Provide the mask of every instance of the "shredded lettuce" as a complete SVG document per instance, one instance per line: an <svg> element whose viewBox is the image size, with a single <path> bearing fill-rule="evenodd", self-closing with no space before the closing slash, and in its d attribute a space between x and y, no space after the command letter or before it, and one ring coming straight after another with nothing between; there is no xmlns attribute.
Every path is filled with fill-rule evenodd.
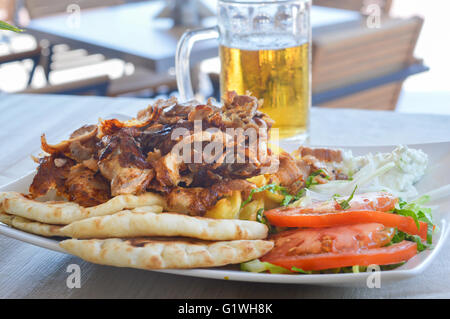
<svg viewBox="0 0 450 319"><path fill-rule="evenodd" d="M253 199L253 195L256 193L262 192L266 190L272 192L272 193L276 193L277 191L284 192L282 191L287 192L285 187L280 186L274 183L270 184L268 184L261 187L257 188L251 190L249 195L247 199L246 200L242 202L241 207L242 208L247 204Z"/></svg>
<svg viewBox="0 0 450 319"><path fill-rule="evenodd" d="M292 202L294 202L302 198L305 194L305 189L303 188L295 195L288 194L284 194L285 198L283 200L281 204L281 206L287 206Z"/></svg>
<svg viewBox="0 0 450 319"><path fill-rule="evenodd" d="M304 196L298 199L287 205L289 207L306 207L312 204L312 199L307 189Z"/></svg>
<svg viewBox="0 0 450 319"><path fill-rule="evenodd" d="M20 33L18 32L23 32L24 30L17 27L9 24L3 21L0 21L0 30L6 30L15 32Z"/></svg>
<svg viewBox="0 0 450 319"><path fill-rule="evenodd" d="M274 183L266 185L265 185L261 187L257 188L251 190L249 195L246 200L242 202L241 207L242 208L247 204L252 201L253 197L254 194L257 193L265 191L269 191L273 193L277 193L277 192L284 196L284 198L282 202L281 201L281 206L285 206L289 205L292 201L295 201L299 199L304 195L305 191L304 189L301 189L297 194L293 195L289 193L286 187L281 186Z"/></svg>
<svg viewBox="0 0 450 319"><path fill-rule="evenodd" d="M268 229L269 233L273 232L272 226L267 220L267 219L264 214L264 208L260 208L257 212L256 217L256 221L266 225Z"/></svg>
<svg viewBox="0 0 450 319"><path fill-rule="evenodd" d="M359 265L356 265L352 266L352 272L355 273L359 273L360 272L360 268Z"/></svg>
<svg viewBox="0 0 450 319"><path fill-rule="evenodd" d="M306 271L300 268L296 267L292 267L291 270L292 272L296 272L304 274L310 274L313 272L311 271Z"/></svg>
<svg viewBox="0 0 450 319"><path fill-rule="evenodd" d="M396 230L396 231L389 245L390 245L401 242L405 240L415 242L417 243L417 248L418 252L420 252L429 248L431 248L431 243L425 242L424 243L420 237L421 236L414 235L410 235L401 231Z"/></svg>
<svg viewBox="0 0 450 319"><path fill-rule="evenodd" d="M292 267L290 270L286 268L278 266L268 262L261 262L258 258L249 262L241 263L240 268L244 271L257 273L268 272L272 274L291 274L296 273L309 274L313 273L310 271L306 271L300 268Z"/></svg>
<svg viewBox="0 0 450 319"><path fill-rule="evenodd" d="M357 185L356 185L352 193L348 199L340 201L337 200L335 196L337 195L335 195L333 196L335 201L336 201L343 210L350 208L350 202L353 198L357 188ZM339 197L338 195L337 197Z"/></svg>
<svg viewBox="0 0 450 319"><path fill-rule="evenodd" d="M306 271L300 268L292 267L290 270L267 262L261 262L258 258L249 262L241 263L240 267L242 271L258 273L268 272L272 274L293 274L297 273L302 274L326 274L349 273L358 273L367 272L368 266L362 266L356 265L349 267L345 267L329 269L318 271ZM394 269L401 266L406 262L400 262L402 263L387 265L381 265L379 266L382 271Z"/></svg>
<svg viewBox="0 0 450 319"><path fill-rule="evenodd" d="M356 185L360 186L360 192L366 192L367 185L374 181L374 179L386 173L390 170L395 167L395 163L388 163L378 168L374 168L372 163L370 163L364 167L354 175L352 180L337 180L328 182L324 184L312 185L310 189L318 193L324 194L330 197L334 194L350 195L355 187ZM381 187L376 190L378 191L381 189L387 189L382 187Z"/></svg>
<svg viewBox="0 0 450 319"><path fill-rule="evenodd" d="M424 206L422 206L430 201L430 195L424 195L415 200L408 203L402 200L400 200L396 207L393 211L393 213L404 216L408 216L413 218L416 224L418 229L420 229L420 221L427 223L428 227L427 232L427 244L432 244L432 235L435 228L432 217L432 209ZM420 237L414 238L414 236L404 234L406 235L405 239L413 241L418 242L418 246L419 251L425 249L423 245L419 244L421 242ZM419 245L423 249L420 250Z"/></svg>
<svg viewBox="0 0 450 319"><path fill-rule="evenodd" d="M265 272L269 272L273 274L290 274L293 272L288 269L266 262L262 262L258 259L254 259L256 260L248 261L250 262L241 263L240 268L244 271L258 273Z"/></svg>
<svg viewBox="0 0 450 319"><path fill-rule="evenodd" d="M344 161L335 168L353 179L349 180L331 181L325 184L311 185L310 189L317 193L331 196L338 193L344 196L351 194L353 189L357 184L360 193L384 190L392 194L406 199L410 199L417 195L417 191L413 185L424 175L428 162L428 158L426 154L420 150L412 149L405 146L399 146L390 153L369 154L365 156L354 156L349 152L344 152Z"/></svg>
<svg viewBox="0 0 450 319"><path fill-rule="evenodd" d="M317 185L318 183L315 179L315 177L320 175L321 176L326 179L330 179L330 177L325 173L323 169L318 169L311 173L307 178L305 182L305 187L308 188L313 185Z"/></svg>

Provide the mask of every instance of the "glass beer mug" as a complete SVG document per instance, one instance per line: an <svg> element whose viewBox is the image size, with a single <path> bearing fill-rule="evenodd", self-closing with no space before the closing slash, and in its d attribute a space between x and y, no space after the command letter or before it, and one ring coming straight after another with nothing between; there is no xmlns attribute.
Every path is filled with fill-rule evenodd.
<svg viewBox="0 0 450 319"><path fill-rule="evenodd" d="M263 100L262 110L276 121L274 127L278 128L280 138L306 139L308 133L311 98L311 39L310 12L311 0L277 0L261 1L218 0L218 26L186 32L178 43L176 58L176 70L178 89L182 100L193 99L189 68L189 54L195 41L218 38L221 65L220 84L222 96L226 91L235 91L239 94L244 94L249 91L254 96Z"/></svg>

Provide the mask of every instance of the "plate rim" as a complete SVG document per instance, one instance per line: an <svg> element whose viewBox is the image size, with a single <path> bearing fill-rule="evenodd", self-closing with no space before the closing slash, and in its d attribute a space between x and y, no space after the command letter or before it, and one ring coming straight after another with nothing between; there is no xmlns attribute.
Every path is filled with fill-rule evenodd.
<svg viewBox="0 0 450 319"><path fill-rule="evenodd" d="M365 282L371 274L367 272L355 273L325 274L304 274L300 275L282 274L273 274L253 273L242 271L205 268L198 268L194 269L161 269L147 270L150 271L192 277L211 279L251 282L290 284L332 284L361 282ZM380 276L385 279L398 281L413 277L421 273L428 268L439 253L449 234L450 230L448 223L445 219L441 219L441 227L437 245L436 244L425 259L416 266L410 269L397 269L380 272ZM47 238L22 231L0 223L0 234L32 245L54 251L60 253L71 255L59 246L59 241L54 239Z"/></svg>

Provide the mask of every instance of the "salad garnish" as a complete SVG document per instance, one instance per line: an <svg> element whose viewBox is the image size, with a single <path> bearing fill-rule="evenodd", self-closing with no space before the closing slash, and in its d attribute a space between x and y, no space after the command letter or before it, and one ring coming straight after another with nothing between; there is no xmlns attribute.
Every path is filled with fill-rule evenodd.
<svg viewBox="0 0 450 319"><path fill-rule="evenodd" d="M427 224L427 244L432 244L432 235L435 228L432 219L432 212L431 208L426 207L422 206L430 201L430 195L424 195L415 200L411 201L409 203L400 199L396 207L393 211L393 213L404 216L408 216L412 218L415 222L418 228L420 229L420 222L423 222Z"/></svg>
<svg viewBox="0 0 450 319"><path fill-rule="evenodd" d="M337 201L335 196L334 199L339 205L342 210L346 210L346 209L350 208L350 202L353 198L357 188L357 184L353 190L353 191L348 199L341 201Z"/></svg>

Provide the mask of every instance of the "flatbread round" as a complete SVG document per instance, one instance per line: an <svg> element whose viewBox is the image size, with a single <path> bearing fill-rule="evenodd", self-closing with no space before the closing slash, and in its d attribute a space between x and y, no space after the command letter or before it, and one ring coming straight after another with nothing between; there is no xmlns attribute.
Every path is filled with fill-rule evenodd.
<svg viewBox="0 0 450 319"><path fill-rule="evenodd" d="M0 194L0 199L3 209L6 213L45 223L61 225L66 225L75 221L90 217L107 215L116 213L125 209L132 209L138 207L145 206L158 205L164 207L165 203L164 199L159 195L154 193L145 193L141 195L119 195L102 204L91 207L84 207L72 202L41 202L30 199L19 193L15 192L4 192Z"/></svg>
<svg viewBox="0 0 450 319"><path fill-rule="evenodd" d="M1 211L1 208L0 211L0 222L5 224L9 226L12 226L12 221L14 216L12 215L7 214Z"/></svg>
<svg viewBox="0 0 450 319"><path fill-rule="evenodd" d="M20 230L33 234L48 237L61 236L65 236L59 231L63 226L47 224L30 220L19 216L10 215L0 211L0 222Z"/></svg>
<svg viewBox="0 0 450 319"><path fill-rule="evenodd" d="M102 240L98 239L86 240L71 239L60 242L60 246L68 252L90 262L106 265L144 269L196 268L205 267L215 267L244 262L261 257L273 248L273 242L261 240L246 240L213 242L179 239L153 239L149 238L121 239L116 238Z"/></svg>
<svg viewBox="0 0 450 319"><path fill-rule="evenodd" d="M68 237L85 239L88 238L117 238L168 236L177 236L201 239L206 240L231 240L254 239L265 239L268 233L268 229L266 225L258 222L241 220L204 218L172 213L155 213L153 207L144 207L134 211L127 210L111 215L98 217L94 217L74 222L64 227L61 231Z"/></svg>

